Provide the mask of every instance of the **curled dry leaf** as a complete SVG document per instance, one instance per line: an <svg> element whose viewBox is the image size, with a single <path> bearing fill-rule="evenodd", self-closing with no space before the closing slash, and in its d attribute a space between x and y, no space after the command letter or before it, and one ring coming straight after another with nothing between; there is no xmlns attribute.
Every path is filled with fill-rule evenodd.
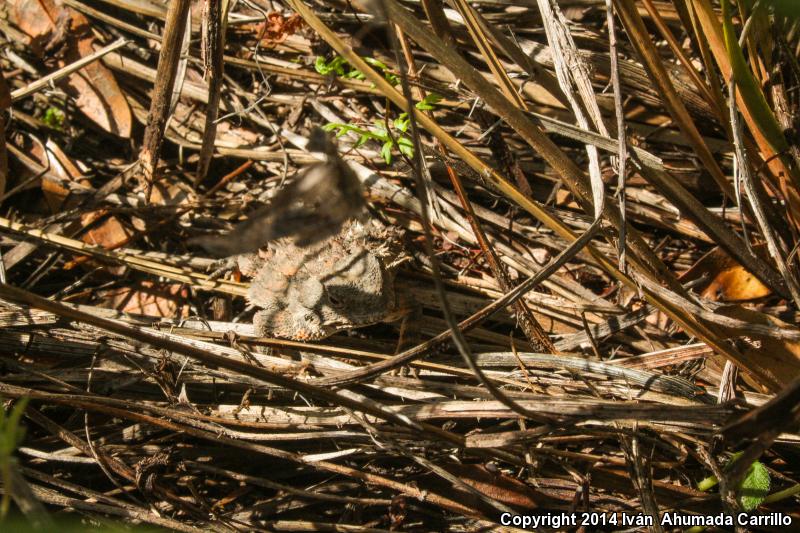
<svg viewBox="0 0 800 533"><path fill-rule="evenodd" d="M267 20L259 25L257 29L261 46L272 47L283 42L291 35L297 32L304 24L303 19L297 14L293 14L287 18L281 13L276 12L272 12L267 15Z"/></svg>
<svg viewBox="0 0 800 533"><path fill-rule="evenodd" d="M724 302L730 302L752 300L767 296L772 292L762 282L724 252L721 248L717 247L707 253L682 275L681 282L687 282L707 277L696 289L704 298ZM759 248L755 247L757 253Z"/></svg>
<svg viewBox="0 0 800 533"><path fill-rule="evenodd" d="M14 166L14 174L16 178L17 192L41 186L45 205L53 214L74 206L80 194L85 193L91 189L89 182L71 161L51 139L45 144L33 135L25 137L15 136L15 143L8 143L20 164Z"/></svg>
<svg viewBox="0 0 800 533"><path fill-rule="evenodd" d="M33 38L32 50L37 50L63 45L58 62L58 66L63 67L94 53L94 41L88 20L81 14L63 5L57 0L13 0L10 12L12 20L18 27ZM90 119L105 131L123 138L129 138L131 133L132 117L127 102L110 70L97 60L67 77L63 84L66 91L73 97L78 108Z"/></svg>

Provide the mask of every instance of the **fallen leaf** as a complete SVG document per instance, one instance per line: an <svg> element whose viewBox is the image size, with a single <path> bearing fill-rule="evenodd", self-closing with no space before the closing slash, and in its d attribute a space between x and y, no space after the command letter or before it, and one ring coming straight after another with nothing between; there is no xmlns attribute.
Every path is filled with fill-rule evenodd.
<svg viewBox="0 0 800 533"><path fill-rule="evenodd" d="M102 222L95 224L96 213L90 212L81 214L81 222L86 226L92 226L80 239L88 244L100 246L106 249L115 249L127 243L131 237L132 233L119 219L113 216L103 219Z"/></svg>
<svg viewBox="0 0 800 533"><path fill-rule="evenodd" d="M166 176L155 184L152 191L150 202L154 205L178 205L183 204L189 200L189 195L185 189L176 181L174 176Z"/></svg>
<svg viewBox="0 0 800 533"><path fill-rule="evenodd" d="M452 464L440 465L451 473L458 476L460 480L474 489L491 498L503 503L525 509L533 509L541 506L544 496L537 493L534 489L518 480L501 472L491 472L485 467L481 465L472 465L466 464L460 465Z"/></svg>
<svg viewBox="0 0 800 533"><path fill-rule="evenodd" d="M51 47L55 43L64 45L57 63L59 67L63 67L94 53L94 38L91 32L89 21L80 13L62 5L59 0L13 0L12 9L10 13L12 21L23 31L33 38L38 47L47 42ZM132 115L126 100L120 89L112 72L99 61L94 61L66 78L62 83L65 89L75 100L76 106L90 119L105 131L123 138L131 138Z"/></svg>
<svg viewBox="0 0 800 533"><path fill-rule="evenodd" d="M149 316L173 318L184 314L183 305L179 303L187 297L181 283L157 283L143 280L137 287L124 287L117 289L98 291L96 295L99 300L96 304L100 307L114 309L125 312Z"/></svg>
<svg viewBox="0 0 800 533"><path fill-rule="evenodd" d="M91 185L89 181L74 163L53 140L49 139L46 143L44 154L39 149L35 153L41 164L49 169L49 174L54 174L64 182L60 183L46 177L42 181L42 188L45 198L53 213L59 212L70 191L64 184L72 182L87 186Z"/></svg>
<svg viewBox="0 0 800 533"><path fill-rule="evenodd" d="M705 298L717 301L728 302L751 300L764 297L771 294L771 290L757 278L729 256L721 248L717 247L706 254L681 276L681 281L684 283L702 278L706 275L708 279L695 288ZM764 247L755 247L756 253Z"/></svg>
<svg viewBox="0 0 800 533"><path fill-rule="evenodd" d="M24 162L17 172L17 183L30 183L30 187L41 186L44 200L51 212L56 213L65 208L64 202L70 197L70 193L87 187L90 183L85 180L79 171L71 175L67 168L74 169L75 167L66 155L52 142L48 141L49 148L33 135L18 138L20 145L13 145L17 149L18 159L27 158L31 164L41 167L41 171ZM31 178L40 178L34 182Z"/></svg>

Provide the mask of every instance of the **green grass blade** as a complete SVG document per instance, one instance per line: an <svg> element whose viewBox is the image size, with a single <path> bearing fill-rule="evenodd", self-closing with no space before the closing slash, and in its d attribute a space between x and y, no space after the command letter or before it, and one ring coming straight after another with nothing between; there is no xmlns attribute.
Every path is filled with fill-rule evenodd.
<svg viewBox="0 0 800 533"><path fill-rule="evenodd" d="M731 13L729 4L727 0L722 0L723 28L724 41L732 69L734 79L738 87L744 102L752 116L756 125L774 150L779 153L787 149L788 145L781 128L760 87L747 64L742 50L740 46L733 26Z"/></svg>

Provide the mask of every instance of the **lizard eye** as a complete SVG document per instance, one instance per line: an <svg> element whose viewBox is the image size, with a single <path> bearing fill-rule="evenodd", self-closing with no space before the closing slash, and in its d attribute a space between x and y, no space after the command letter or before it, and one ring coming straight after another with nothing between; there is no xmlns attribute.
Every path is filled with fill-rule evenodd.
<svg viewBox="0 0 800 533"><path fill-rule="evenodd" d="M341 308L343 305L343 301L329 293L328 294L328 300L331 306L335 308Z"/></svg>

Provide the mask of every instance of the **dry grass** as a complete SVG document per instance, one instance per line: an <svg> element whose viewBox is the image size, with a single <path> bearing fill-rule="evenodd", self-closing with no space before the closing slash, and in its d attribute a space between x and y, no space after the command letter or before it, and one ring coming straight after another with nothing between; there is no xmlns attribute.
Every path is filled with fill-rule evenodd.
<svg viewBox="0 0 800 533"><path fill-rule="evenodd" d="M95 528L147 526L178 530L453 531L502 530L501 515L597 511L620 522L601 530L625 530L620 517L640 513L654 518L653 532L665 512L705 516L751 509L739 486L754 460L768 470L772 487L755 494L756 514L782 513L798 523L800 345L797 249L800 226L800 153L797 146L800 29L791 6L765 1L724 5L712 0L506 1L240 2L221 25L228 2L168 3L9 0L0 23L3 112L1 174L0 392L9 413L0 423L0 521L10 513L44 529L71 513ZM224 232L272 199L295 174L321 157L305 147L311 128L327 124L342 134L339 151L363 184L373 216L404 230L405 260L396 285L415 311L402 321L365 327L312 343L255 337L243 279L210 277L215 261L186 241Z"/></svg>

